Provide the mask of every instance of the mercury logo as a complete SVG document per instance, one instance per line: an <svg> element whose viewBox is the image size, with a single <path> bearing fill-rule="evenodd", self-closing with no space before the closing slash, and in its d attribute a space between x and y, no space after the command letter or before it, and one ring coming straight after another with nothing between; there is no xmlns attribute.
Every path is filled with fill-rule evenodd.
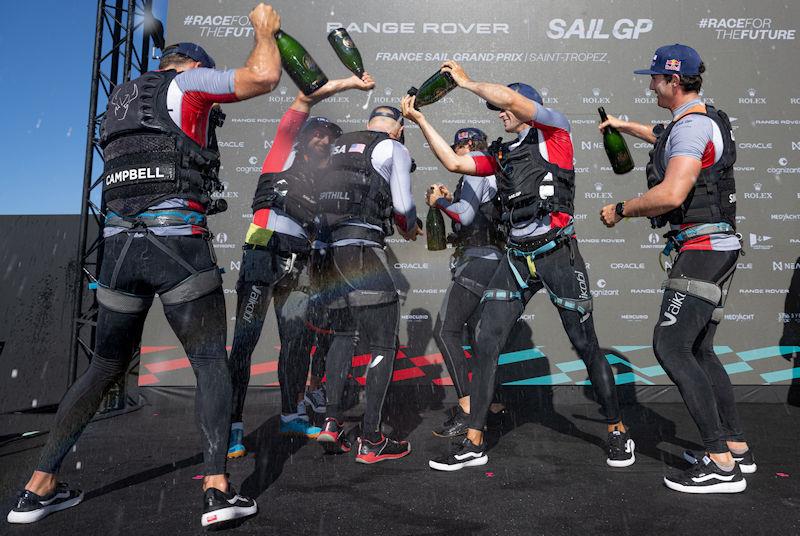
<svg viewBox="0 0 800 536"><path fill-rule="evenodd" d="M687 295L676 291L675 294L670 300L664 314L666 319L659 324L662 327L667 327L673 325L677 322L677 317L679 314L684 300Z"/></svg>

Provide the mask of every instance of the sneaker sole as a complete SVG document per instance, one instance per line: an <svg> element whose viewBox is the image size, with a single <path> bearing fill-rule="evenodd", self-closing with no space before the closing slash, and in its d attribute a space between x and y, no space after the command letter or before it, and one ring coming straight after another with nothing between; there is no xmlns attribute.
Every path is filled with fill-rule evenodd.
<svg viewBox="0 0 800 536"><path fill-rule="evenodd" d="M746 465L739 464L740 469L743 474L751 474L756 473L757 469L757 465L755 463Z"/></svg>
<svg viewBox="0 0 800 536"><path fill-rule="evenodd" d="M47 506L37 510L28 512L19 512L12 510L7 516L8 523L23 524L34 523L53 513L67 509L77 505L81 503L84 497L84 493L82 492L78 496L55 505L51 506Z"/></svg>
<svg viewBox="0 0 800 536"><path fill-rule="evenodd" d="M230 507L203 514L201 520L202 527L206 527L233 520L250 516L256 514L258 510L257 504L255 504L251 507Z"/></svg>
<svg viewBox="0 0 800 536"><path fill-rule="evenodd" d="M243 449L232 452L228 452L227 457L227 459L234 459L246 456L247 452L244 448Z"/></svg>
<svg viewBox="0 0 800 536"><path fill-rule="evenodd" d="M747 486L746 480L742 480L733 482L725 482L703 486L687 486L672 481L664 477L664 484L670 489L677 491L686 493L699 494L724 493L736 493L743 492Z"/></svg>
<svg viewBox="0 0 800 536"><path fill-rule="evenodd" d="M636 459L635 456L635 444L633 440L629 439L631 446L631 456L629 459L621 460L614 460L607 458L606 462L608 466L615 468L622 468L627 467L634 464Z"/></svg>
<svg viewBox="0 0 800 536"><path fill-rule="evenodd" d="M298 431L284 430L279 430L279 435L292 436L305 437L309 439L317 439L321 432L306 433Z"/></svg>
<svg viewBox="0 0 800 536"><path fill-rule="evenodd" d="M375 456L371 454L367 456L357 455L355 459L356 463L369 464L373 464L378 463L382 461L398 459L406 456L411 453L411 445L409 444L408 450L402 453L396 454L385 455Z"/></svg>
<svg viewBox="0 0 800 536"><path fill-rule="evenodd" d="M456 471L468 467L485 465L488 461L488 455L483 455L483 456L457 464L452 465L436 462L432 460L429 461L429 467L435 470L449 472Z"/></svg>
<svg viewBox="0 0 800 536"><path fill-rule="evenodd" d="M445 434L441 432L437 431L432 431L432 434L437 437L446 438L451 438L465 435L467 432L466 428L464 431L460 431L456 433Z"/></svg>

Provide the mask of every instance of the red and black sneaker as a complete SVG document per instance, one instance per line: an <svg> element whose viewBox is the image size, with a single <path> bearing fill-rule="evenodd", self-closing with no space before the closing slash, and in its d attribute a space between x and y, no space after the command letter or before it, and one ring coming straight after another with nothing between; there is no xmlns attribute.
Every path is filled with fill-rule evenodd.
<svg viewBox="0 0 800 536"><path fill-rule="evenodd" d="M350 452L351 448L350 440L346 436L343 430L343 425L334 418L330 417L326 418L321 432L317 435L317 441L322 443L323 447L328 453L339 454Z"/></svg>
<svg viewBox="0 0 800 536"><path fill-rule="evenodd" d="M407 441L396 441L385 436L382 436L379 442L374 443L361 437L358 438L358 449L355 461L360 463L371 464L387 460L401 458L411 453L411 444Z"/></svg>

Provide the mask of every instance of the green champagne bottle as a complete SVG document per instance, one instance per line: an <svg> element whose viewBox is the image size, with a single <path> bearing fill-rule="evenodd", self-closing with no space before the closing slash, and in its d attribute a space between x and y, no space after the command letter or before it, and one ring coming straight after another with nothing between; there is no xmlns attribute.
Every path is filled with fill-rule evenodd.
<svg viewBox="0 0 800 536"><path fill-rule="evenodd" d="M327 83L328 79L310 55L298 41L279 29L275 36L283 67L298 87L305 95L309 95Z"/></svg>
<svg viewBox="0 0 800 536"><path fill-rule="evenodd" d="M634 163L624 138L618 130L608 125L603 131L603 142L605 150L612 166L613 171L617 174L624 174L630 172L634 167ZM599 107L598 110L602 123L609 119L603 107Z"/></svg>
<svg viewBox="0 0 800 536"><path fill-rule="evenodd" d="M433 103L439 100L457 86L456 83L449 72L438 71L424 82L419 89L413 87L408 90L408 94L416 97L414 108L418 109L422 107Z"/></svg>
<svg viewBox="0 0 800 536"><path fill-rule="evenodd" d="M446 249L446 232L444 220L440 210L434 207L430 207L427 215L425 229L426 229L427 249L430 251L440 251Z"/></svg>
<svg viewBox="0 0 800 536"><path fill-rule="evenodd" d="M361 78L365 72L361 56L352 39L349 35L345 28L339 28L330 32L328 36L328 40L339 58L346 67L358 77Z"/></svg>

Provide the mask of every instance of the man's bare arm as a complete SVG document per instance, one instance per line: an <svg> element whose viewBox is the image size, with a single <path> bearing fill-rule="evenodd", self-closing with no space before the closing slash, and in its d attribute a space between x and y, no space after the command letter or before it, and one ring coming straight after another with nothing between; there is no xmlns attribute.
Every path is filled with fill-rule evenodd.
<svg viewBox="0 0 800 536"><path fill-rule="evenodd" d="M255 45L244 66L236 70L234 76L234 85L236 97L240 100L244 100L268 93L274 89L280 80L282 72L280 57L275 40L274 35L280 28L280 16L271 6L260 3L251 12L249 16L254 29Z"/></svg>

